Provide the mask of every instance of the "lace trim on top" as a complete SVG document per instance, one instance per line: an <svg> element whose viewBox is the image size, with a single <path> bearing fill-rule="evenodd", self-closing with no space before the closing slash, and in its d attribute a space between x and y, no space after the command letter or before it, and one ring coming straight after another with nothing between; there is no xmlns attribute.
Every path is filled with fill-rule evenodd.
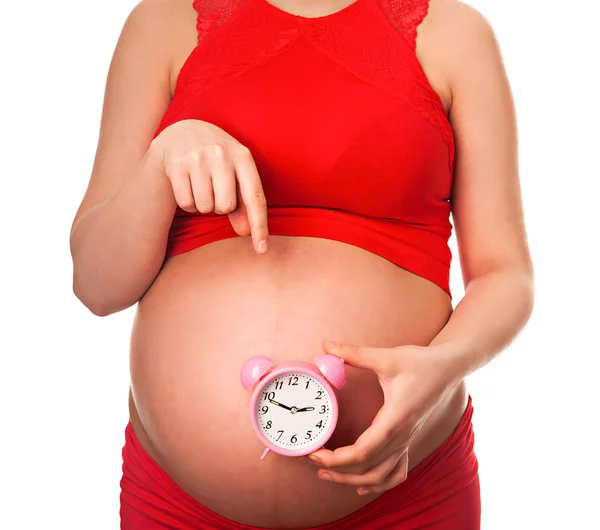
<svg viewBox="0 0 600 530"><path fill-rule="evenodd" d="M230 18L244 0L193 0L193 8L197 13L196 26L198 38L198 43L204 40L212 30L218 27Z"/></svg>
<svg viewBox="0 0 600 530"><path fill-rule="evenodd" d="M416 49L416 45L417 29L428 13L429 5L429 0L379 0L379 5L390 21L399 32L404 35L407 43L414 52Z"/></svg>

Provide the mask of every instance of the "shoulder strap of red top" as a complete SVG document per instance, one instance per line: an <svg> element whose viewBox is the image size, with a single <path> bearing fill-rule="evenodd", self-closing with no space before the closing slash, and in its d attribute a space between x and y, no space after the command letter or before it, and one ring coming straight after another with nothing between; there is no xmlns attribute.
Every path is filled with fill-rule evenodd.
<svg viewBox="0 0 600 530"><path fill-rule="evenodd" d="M193 0L193 7L197 13L196 25L198 37L198 42L204 40L212 30L220 25L228 19L231 15L245 0Z"/></svg>
<svg viewBox="0 0 600 530"><path fill-rule="evenodd" d="M376 0L379 4L381 8L398 32L402 34L413 52L416 48L416 43L417 29L427 14L429 7L429 0Z"/></svg>

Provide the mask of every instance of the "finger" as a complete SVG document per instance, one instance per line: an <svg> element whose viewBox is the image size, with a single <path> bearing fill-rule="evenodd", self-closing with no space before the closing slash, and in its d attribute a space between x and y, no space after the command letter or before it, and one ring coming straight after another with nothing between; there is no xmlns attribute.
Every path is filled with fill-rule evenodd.
<svg viewBox="0 0 600 530"><path fill-rule="evenodd" d="M382 484L394 469L404 451L403 449L394 452L378 464L361 474L356 474L346 473L330 470L319 470L318 474L321 479L330 480L337 483L358 486L373 486Z"/></svg>
<svg viewBox="0 0 600 530"><path fill-rule="evenodd" d="M175 200L180 208L188 212L197 212L189 176L189 166L182 161L165 163L165 172L170 180Z"/></svg>
<svg viewBox="0 0 600 530"><path fill-rule="evenodd" d="M388 490L398 485L406 480L408 473L408 451L406 450L402 455L394 468L384 481L380 484L366 487L362 487L358 489L358 494L379 493Z"/></svg>
<svg viewBox="0 0 600 530"><path fill-rule="evenodd" d="M338 468L356 466L360 469L365 470L369 468L373 458L390 443L394 440L396 434L396 414L390 406L384 404L375 417L371 425L359 437L354 444L337 448L333 451L325 449L320 449L309 455L311 459L329 468Z"/></svg>
<svg viewBox="0 0 600 530"><path fill-rule="evenodd" d="M208 213L213 211L214 207L214 200L210 175L210 170L205 161L198 152L192 150L192 161L189 167L189 178L196 208L199 213Z"/></svg>
<svg viewBox="0 0 600 530"><path fill-rule="evenodd" d="M214 194L214 211L218 214L228 214L235 210L237 204L236 195L236 183L233 165L225 155L225 152L220 144L215 146L209 150L210 154L209 164Z"/></svg>
<svg viewBox="0 0 600 530"><path fill-rule="evenodd" d="M268 234L267 221L267 209L266 200L260 179L252 156L249 150L245 148L235 161L235 168L238 182L239 182L242 199L246 207L254 248L260 253L266 252L266 246ZM264 250L259 248L260 244L264 245Z"/></svg>
<svg viewBox="0 0 600 530"><path fill-rule="evenodd" d="M368 369L385 376L390 375L389 364L393 350L388 348L371 347L348 344L340 344L328 341L323 341L322 347L325 352L335 355L343 359L345 363L356 368Z"/></svg>
<svg viewBox="0 0 600 530"><path fill-rule="evenodd" d="M232 227L237 234L241 236L246 236L250 235L250 227L246 209L239 190L239 184L236 180L236 196L238 199L236 202L237 206L235 210L228 215Z"/></svg>

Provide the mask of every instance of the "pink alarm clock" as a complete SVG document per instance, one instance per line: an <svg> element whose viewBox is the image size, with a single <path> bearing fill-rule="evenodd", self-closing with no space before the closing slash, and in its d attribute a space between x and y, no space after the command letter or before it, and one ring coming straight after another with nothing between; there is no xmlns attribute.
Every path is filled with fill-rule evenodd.
<svg viewBox="0 0 600 530"><path fill-rule="evenodd" d="M338 404L332 385L340 390L346 381L346 370L343 359L329 354L315 357L314 364L303 361L285 362L275 366L270 358L263 356L252 357L244 362L240 373L242 386L247 389L254 385L250 403L250 418L253 429L259 439L266 447L260 458L264 459L270 450L286 456L301 456L311 453L324 445L334 432L338 417Z"/></svg>

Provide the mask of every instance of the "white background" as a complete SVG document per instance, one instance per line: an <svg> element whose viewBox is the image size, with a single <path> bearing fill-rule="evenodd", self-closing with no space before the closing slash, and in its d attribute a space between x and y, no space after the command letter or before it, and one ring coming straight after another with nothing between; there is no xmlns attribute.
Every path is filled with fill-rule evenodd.
<svg viewBox="0 0 600 530"><path fill-rule="evenodd" d="M2 0L0 11L0 50L2 66L0 89L1 216L0 425L0 529L108 530L118 528L118 502L122 444L127 420L128 348L133 309L103 319L91 315L71 292L72 265L68 246L70 224L87 185L96 145L106 73L122 24L135 3L131 0ZM529 238L537 274L537 299L533 318L515 343L496 360L470 378L469 389L474 398L476 449L480 463L484 530L577 529L600 528L599 515L598 362L600 195L598 160L599 131L598 18L592 12L594 1L542 2L472 0L468 3L481 10L495 28L512 84L519 121L522 185ZM453 237L452 289L457 302L463 291Z"/></svg>

